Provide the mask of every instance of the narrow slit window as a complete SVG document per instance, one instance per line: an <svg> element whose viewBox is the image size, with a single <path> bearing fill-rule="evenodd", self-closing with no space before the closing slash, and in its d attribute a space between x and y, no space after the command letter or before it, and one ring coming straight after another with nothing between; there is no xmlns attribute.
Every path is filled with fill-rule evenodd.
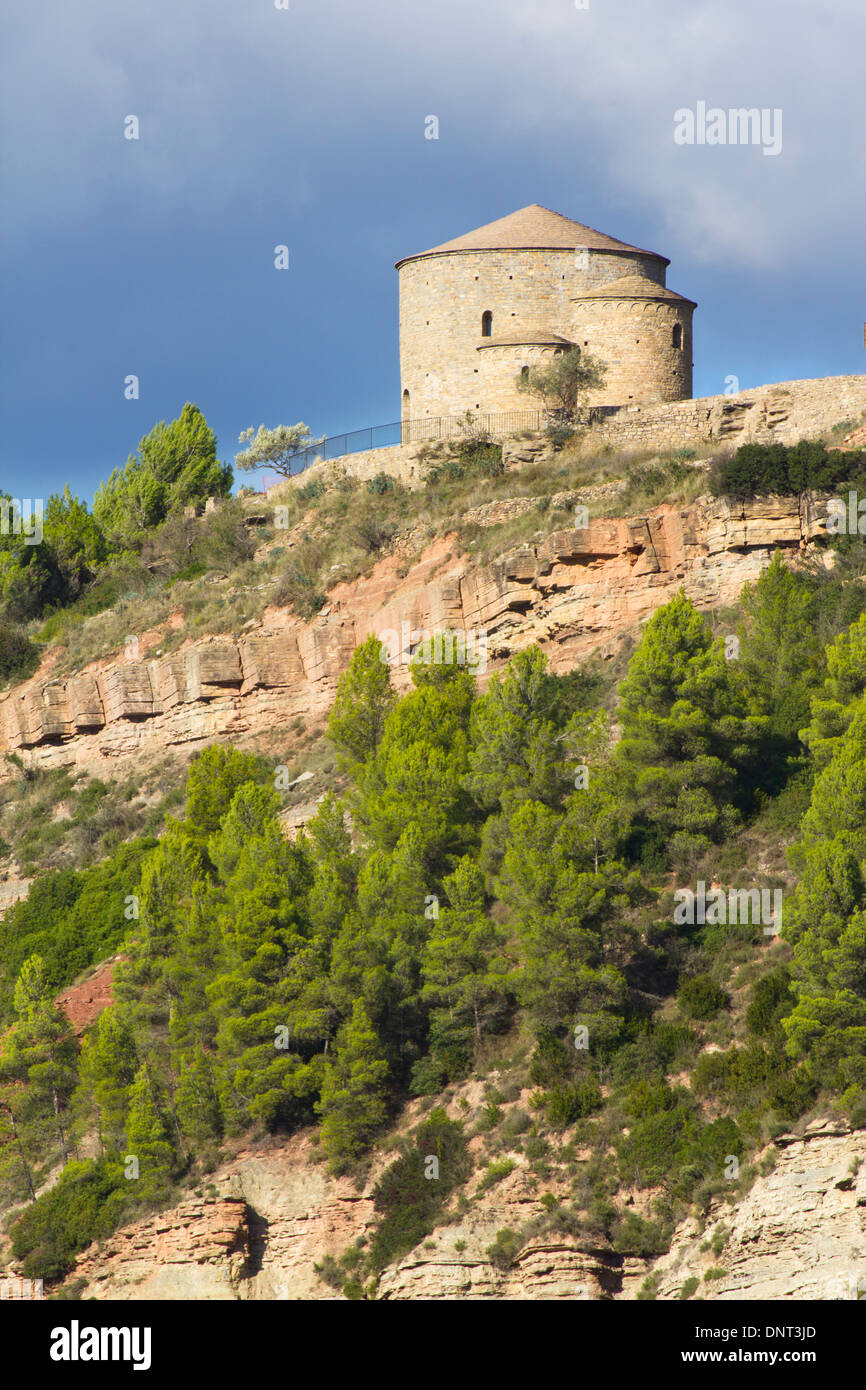
<svg viewBox="0 0 866 1390"><path fill-rule="evenodd" d="M485 311L482 316L482 324L481 331L482 337L492 337L492 331L493 315L491 311Z"/></svg>
<svg viewBox="0 0 866 1390"><path fill-rule="evenodd" d="M678 323L673 326L672 337L672 344L675 349L682 349L682 325Z"/></svg>

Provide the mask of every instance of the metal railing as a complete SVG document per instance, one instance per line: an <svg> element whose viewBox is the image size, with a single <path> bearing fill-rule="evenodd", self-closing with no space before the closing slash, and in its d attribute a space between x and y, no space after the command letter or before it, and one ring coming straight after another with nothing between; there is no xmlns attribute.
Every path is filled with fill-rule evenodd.
<svg viewBox="0 0 866 1390"><path fill-rule="evenodd" d="M546 421L546 412L539 409L498 413L470 413L468 422L466 414L404 420L353 431L340 435L327 437L320 442L301 451L292 457L292 476L302 472L314 463L380 447L440 440L470 433L506 434L523 430L540 430Z"/></svg>

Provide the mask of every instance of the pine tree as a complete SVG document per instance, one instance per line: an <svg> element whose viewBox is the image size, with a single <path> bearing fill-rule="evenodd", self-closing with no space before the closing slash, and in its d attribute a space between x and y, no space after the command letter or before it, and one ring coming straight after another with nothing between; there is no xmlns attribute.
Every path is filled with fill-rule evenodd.
<svg viewBox="0 0 866 1390"><path fill-rule="evenodd" d="M854 1105L866 1095L866 885L863 878L866 859L866 701L856 701L846 732L832 740L833 750L814 784L811 804L803 820L800 842L791 850L791 860L802 873L797 888L786 908L783 935L793 943L797 1005L783 1021L789 1055L806 1060L811 1072L823 1083L842 1091L845 1105Z"/></svg>
<svg viewBox="0 0 866 1390"><path fill-rule="evenodd" d="M563 744L569 750L571 771L575 772L574 790L564 804L565 816L559 836L574 861L598 873L601 865L618 851L629 829L631 812L627 802L627 791L621 765L614 759L608 719L600 710L595 715L578 713L570 719L563 736Z"/></svg>
<svg viewBox="0 0 866 1390"><path fill-rule="evenodd" d="M434 920L422 955L423 997L432 1007L429 1038L432 1053L446 1059L446 1069L453 1075L468 1067L485 1033L501 1027L508 1017L510 969L505 951L506 935L485 913L483 874L469 855L460 860L454 873L444 880L443 887L449 901Z"/></svg>
<svg viewBox="0 0 866 1390"><path fill-rule="evenodd" d="M518 995L536 1026L557 1031L571 1028L576 1021L591 1023L594 1039L606 1042L618 1032L626 999L624 982L615 961L631 943L628 925L621 920L635 886L616 860L597 865L586 856L574 860L574 835L568 819L538 802L524 802L511 817L507 846L497 887L510 912L519 943L521 959L516 985Z"/></svg>
<svg viewBox="0 0 866 1390"><path fill-rule="evenodd" d="M216 1082L211 1061L201 1048L197 1048L190 1058L181 1063L179 1079L174 1099L175 1108L182 1133L195 1150L199 1150L208 1143L221 1137L223 1132L223 1123Z"/></svg>
<svg viewBox="0 0 866 1390"><path fill-rule="evenodd" d="M492 809L507 803L512 810L519 800L532 799L556 806L569 785L568 768L564 759L560 731L553 717L559 692L547 669L547 659L538 647L530 647L512 657L503 673L494 672L485 694L474 703L471 722L472 747L466 784L481 807Z"/></svg>
<svg viewBox="0 0 866 1390"><path fill-rule="evenodd" d="M474 835L467 823L472 809L463 782L467 769L469 743L461 701L452 699L453 688L423 683L406 696L388 713L376 752L358 773L358 793L352 810L377 847L392 850L408 826L414 826L424 843L423 855L431 869L449 852L464 846Z"/></svg>
<svg viewBox="0 0 866 1390"><path fill-rule="evenodd" d="M294 1007L309 983L311 963L317 958L306 906L313 872L303 845L288 843L278 822L278 800L271 790L246 784L237 791L219 834L210 840L212 857L226 878L214 895L219 942L217 970L204 991L216 1025L217 1075L222 1109L229 1132L236 1132L256 1117L269 1126L297 1121L309 1113L310 1093L322 1066L314 1058L324 1040L321 1036L305 1036L303 1048L287 1041L294 1032Z"/></svg>
<svg viewBox="0 0 866 1390"><path fill-rule="evenodd" d="M866 690L866 613L843 632L826 648L826 675L822 690L812 695L809 721L799 735L819 768L824 767L835 752L836 742L847 730Z"/></svg>
<svg viewBox="0 0 866 1390"><path fill-rule="evenodd" d="M77 1051L73 1034L67 1017L53 1002L41 957L34 955L24 965L15 988L14 1002L19 1021L13 1031L12 1042L18 1051L23 1078L30 1090L33 1109L50 1118L63 1163L68 1159L67 1112L77 1077Z"/></svg>
<svg viewBox="0 0 866 1390"><path fill-rule="evenodd" d="M320 1099L316 1108L321 1117L322 1141L334 1171L339 1172L364 1151L386 1116L385 1090L389 1067L382 1055L378 1039L362 1001L357 1000L354 1005L351 1018L339 1032L335 1059L328 1064L322 1082Z"/></svg>
<svg viewBox="0 0 866 1390"><path fill-rule="evenodd" d="M203 501L210 496L228 496L233 478L232 468L216 459L216 439L198 408L191 403L186 403L177 419L169 423L161 422L139 442L137 455L130 455L123 469L115 469L108 480L98 488L94 500L94 518L117 550L141 545L148 531L165 519L169 512L191 502Z"/></svg>
<svg viewBox="0 0 866 1390"><path fill-rule="evenodd" d="M723 639L713 641L709 627L682 590L653 615L629 663L628 673L621 685L617 715L622 730L616 757L630 781L632 794L641 815L660 829L675 862L691 862L734 829L755 788L769 718L750 713L745 678L737 663L725 660Z"/></svg>
<svg viewBox="0 0 866 1390"><path fill-rule="evenodd" d="M126 1162L135 1157L138 1165L138 1179L137 1196L144 1201L162 1198L170 1192L172 1171L174 1167L174 1152L169 1139L168 1125L149 1065L146 1061L139 1067L129 1092L129 1107L126 1125Z"/></svg>
<svg viewBox="0 0 866 1390"><path fill-rule="evenodd" d="M395 700L390 681L390 672L387 662L382 659L381 643L374 634L354 651L349 667L339 679L335 698L328 724L328 735L336 749L341 763L348 768L355 768L373 755L382 736L386 717Z"/></svg>
<svg viewBox="0 0 866 1390"><path fill-rule="evenodd" d="M13 991L17 1020L1 1039L0 1048L0 1166L4 1188L11 1197L25 1193L33 1199L40 1173L56 1152L65 1164L68 1157L68 1109L76 1078L76 1046L67 1018L55 1007L46 983L43 960L36 954L25 961Z"/></svg>
<svg viewBox="0 0 866 1390"><path fill-rule="evenodd" d="M392 851L374 850L369 856L358 880L357 909L347 916L333 947L330 974L331 996L343 1019L350 1015L353 999L362 998L395 1075L405 1075L419 1055L426 1032L427 1010L421 998L421 958L431 924L428 913L438 887L425 862L426 837L414 822L409 824Z"/></svg>
<svg viewBox="0 0 866 1390"><path fill-rule="evenodd" d="M247 783L264 784L271 779L271 770L265 759L258 755L244 753L229 746L214 744L200 752L192 761L187 775L185 814L183 830L196 844L205 845L209 837L217 833L238 789Z"/></svg>
<svg viewBox="0 0 866 1390"><path fill-rule="evenodd" d="M110 1007L101 1014L94 1028L83 1040L80 1061L80 1083L75 1105L86 1121L94 1107L97 1113L100 1145L103 1154L116 1155L123 1149L130 1089L139 1065L132 1034L118 1007Z"/></svg>
<svg viewBox="0 0 866 1390"><path fill-rule="evenodd" d="M314 868L309 900L310 917L316 935L327 949L354 903L359 869L359 857L353 850L342 804L329 792L321 802L315 815L298 838L298 843L305 847Z"/></svg>
<svg viewBox="0 0 866 1390"><path fill-rule="evenodd" d="M137 903L139 916L130 920L127 959L118 966L113 977L113 997L143 1054L146 1049L153 1070L168 1085L170 1076L169 1041L176 1028L176 1015L182 991L182 981L175 977L181 965L178 950L181 926L206 878L203 853L177 824L170 826L143 865Z"/></svg>
<svg viewBox="0 0 866 1390"><path fill-rule="evenodd" d="M779 551L754 585L744 590L740 600L744 618L739 630L740 642L739 660L753 708L769 717L771 730L781 742L775 753L777 762L797 752L797 731L809 717L809 697L819 680L824 663L824 654L816 632L814 596L806 579L782 561Z"/></svg>

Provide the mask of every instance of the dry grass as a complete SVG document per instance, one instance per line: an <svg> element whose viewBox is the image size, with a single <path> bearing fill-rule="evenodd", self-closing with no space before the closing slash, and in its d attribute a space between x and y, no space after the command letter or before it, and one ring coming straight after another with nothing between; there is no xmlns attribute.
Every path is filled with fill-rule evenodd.
<svg viewBox="0 0 866 1390"><path fill-rule="evenodd" d="M171 652L187 640L210 634L239 637L245 626L260 620L268 603L289 604L300 618L308 619L320 609L335 581L359 578L411 530L431 537L456 530L466 551L482 564L507 549L535 541L572 523L571 511L549 505L554 494L624 478L628 486L622 494L590 503L591 517L639 512L662 502L689 502L706 489L706 478L699 461L642 450L620 451L593 446L588 436L575 436L549 460L490 476L488 460L448 477L448 469L426 487L411 491L397 484L383 491L350 477L340 467L313 485L286 480L264 496L250 493L239 500L244 512L267 518L255 530L256 556L229 569L162 579L131 563L111 581L121 590L111 607L92 615L84 604L57 615L30 634L44 641L43 652L57 651L54 670L60 676L122 651L127 638L157 628L175 614L181 621L167 629L152 654ZM513 497L537 497L536 505L523 515L488 528L463 526L462 517L475 506ZM430 446L429 462L446 461L451 455L446 447Z"/></svg>

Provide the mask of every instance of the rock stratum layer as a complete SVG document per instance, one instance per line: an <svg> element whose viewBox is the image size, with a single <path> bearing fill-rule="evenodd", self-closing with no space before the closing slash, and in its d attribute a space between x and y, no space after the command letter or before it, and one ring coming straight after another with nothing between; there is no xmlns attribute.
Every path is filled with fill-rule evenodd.
<svg viewBox="0 0 866 1390"><path fill-rule="evenodd" d="M731 1300L854 1299L866 1296L866 1134L819 1120L801 1137L781 1136L774 1169L758 1180L736 1207L717 1204L702 1232L691 1219L677 1230L669 1254L656 1261L634 1257L554 1231L527 1238L509 1269L494 1266L486 1253L501 1228L517 1229L546 1211L521 1155L515 1153L515 1169L495 1187L474 1197L464 1215L446 1216L431 1238L382 1272L377 1297L392 1301L472 1299L596 1300L633 1299L649 1272L657 1277L657 1299L676 1299L687 1277L700 1279L700 1297ZM330 1178L303 1135L284 1143L245 1152L216 1172L208 1195L195 1196L163 1214L126 1228L80 1256L72 1278L85 1281L81 1297L101 1299L330 1299L336 1295L313 1268L327 1255L337 1258L355 1239L368 1233L375 1217L371 1192L382 1162L362 1192L347 1180ZM720 1254L707 1250L707 1244L723 1225L729 1233ZM702 1275L713 1266L722 1275L707 1283ZM543 1185L560 1196L556 1182Z"/></svg>
<svg viewBox="0 0 866 1390"><path fill-rule="evenodd" d="M40 674L0 698L0 778L13 774L2 755L17 754L26 764L39 767L75 766L92 772L116 760L219 738L250 739L294 718L317 719L326 716L339 678L357 645L372 633L408 633L410 646L425 634L447 629L485 635L490 670L523 646L539 642L556 672L598 649L611 648L618 637L647 619L682 586L700 608L735 602L743 584L755 580L777 549L796 555L825 531L826 500L769 497L742 504L705 498L687 506L660 506L641 516L594 520L585 529L560 530L481 566L458 552L453 535L432 540L406 572L397 555L379 561L370 573L334 588L319 616L306 623L284 608L267 609L262 622L236 642L224 636L188 643L170 655L101 661L64 680ZM409 684L405 664L394 669L396 687Z"/></svg>
<svg viewBox="0 0 866 1390"><path fill-rule="evenodd" d="M775 1167L760 1179L733 1211L717 1211L701 1233L689 1222L678 1233L669 1253L654 1268L660 1279L657 1298L676 1298L687 1277L700 1278L701 1299L744 1300L858 1300L866 1298L866 1131L849 1132L846 1126L821 1119L812 1123L800 1139L788 1134L776 1140ZM717 1232L726 1237L719 1256L702 1248ZM703 1275L712 1267L715 1275L708 1282Z"/></svg>

